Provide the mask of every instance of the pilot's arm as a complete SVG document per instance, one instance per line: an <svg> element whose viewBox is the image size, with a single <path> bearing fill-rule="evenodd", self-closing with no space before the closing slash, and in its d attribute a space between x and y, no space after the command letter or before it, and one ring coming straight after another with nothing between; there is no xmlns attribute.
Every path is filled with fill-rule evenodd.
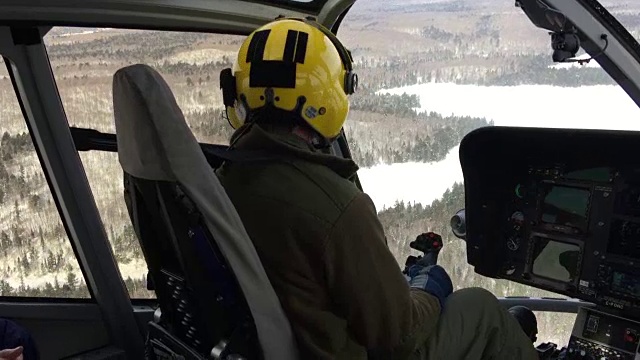
<svg viewBox="0 0 640 360"><path fill-rule="evenodd" d="M351 202L336 223L327 240L324 256L327 280L331 297L341 313L346 317L349 327L357 341L367 348L370 354L377 358L405 358L426 341L435 329L441 310L441 299L421 289L410 288L395 259L386 245L384 231L378 217L373 203L367 194L361 193Z"/></svg>

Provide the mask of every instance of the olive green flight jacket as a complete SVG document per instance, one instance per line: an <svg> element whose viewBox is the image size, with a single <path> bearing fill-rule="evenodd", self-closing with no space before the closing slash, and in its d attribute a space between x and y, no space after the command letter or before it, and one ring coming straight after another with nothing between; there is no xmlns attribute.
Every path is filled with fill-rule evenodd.
<svg viewBox="0 0 640 360"><path fill-rule="evenodd" d="M395 259L386 245L385 235L374 205L369 196L362 192L349 180L359 168L353 161L322 153L296 136L271 133L256 125L238 129L234 136L234 148L266 152L286 158L270 162L244 162L226 163L216 172L236 208L255 246L268 276L291 323L302 359L408 359L434 333L440 313L438 299L425 292L410 289Z"/></svg>

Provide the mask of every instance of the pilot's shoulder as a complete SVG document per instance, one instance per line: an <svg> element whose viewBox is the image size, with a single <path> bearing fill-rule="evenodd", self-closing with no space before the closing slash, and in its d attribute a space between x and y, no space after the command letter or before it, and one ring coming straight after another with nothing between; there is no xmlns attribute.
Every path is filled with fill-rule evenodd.
<svg viewBox="0 0 640 360"><path fill-rule="evenodd" d="M307 162L297 162L292 165L307 179L306 183L307 191L311 191L331 202L335 206L337 211L343 211L357 197L363 194L361 190L351 181L341 176L331 169L323 165Z"/></svg>

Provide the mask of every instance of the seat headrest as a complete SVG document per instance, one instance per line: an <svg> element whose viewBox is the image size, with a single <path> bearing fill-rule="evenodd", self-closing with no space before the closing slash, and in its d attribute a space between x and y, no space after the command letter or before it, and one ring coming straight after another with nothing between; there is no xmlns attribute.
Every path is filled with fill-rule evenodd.
<svg viewBox="0 0 640 360"><path fill-rule="evenodd" d="M213 170L208 164L200 146L188 126L171 90L160 74L147 65L131 65L118 70L113 77L113 100L119 161L124 171L136 177L149 180L178 182L203 216L206 225L232 269L244 294L254 319L259 339L266 359L294 359L298 356L289 323L262 266L256 251L242 223L238 214Z"/></svg>
<svg viewBox="0 0 640 360"><path fill-rule="evenodd" d="M189 128L170 88L158 72L146 65L133 65L121 69L116 72L113 79L113 99L119 159L124 170L131 175L148 180L177 181L176 173L186 170L202 172L210 169L195 137Z"/></svg>

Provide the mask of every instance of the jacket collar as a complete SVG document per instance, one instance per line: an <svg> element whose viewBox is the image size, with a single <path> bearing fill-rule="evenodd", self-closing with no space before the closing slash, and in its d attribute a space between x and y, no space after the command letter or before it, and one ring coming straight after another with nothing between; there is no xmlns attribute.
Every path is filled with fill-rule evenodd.
<svg viewBox="0 0 640 360"><path fill-rule="evenodd" d="M355 174L358 169L357 164L352 160L321 152L296 135L268 132L258 125L254 124L247 124L236 130L231 138L232 148L248 150L260 150L287 156L287 155L314 163L326 166L344 178L349 179Z"/></svg>

